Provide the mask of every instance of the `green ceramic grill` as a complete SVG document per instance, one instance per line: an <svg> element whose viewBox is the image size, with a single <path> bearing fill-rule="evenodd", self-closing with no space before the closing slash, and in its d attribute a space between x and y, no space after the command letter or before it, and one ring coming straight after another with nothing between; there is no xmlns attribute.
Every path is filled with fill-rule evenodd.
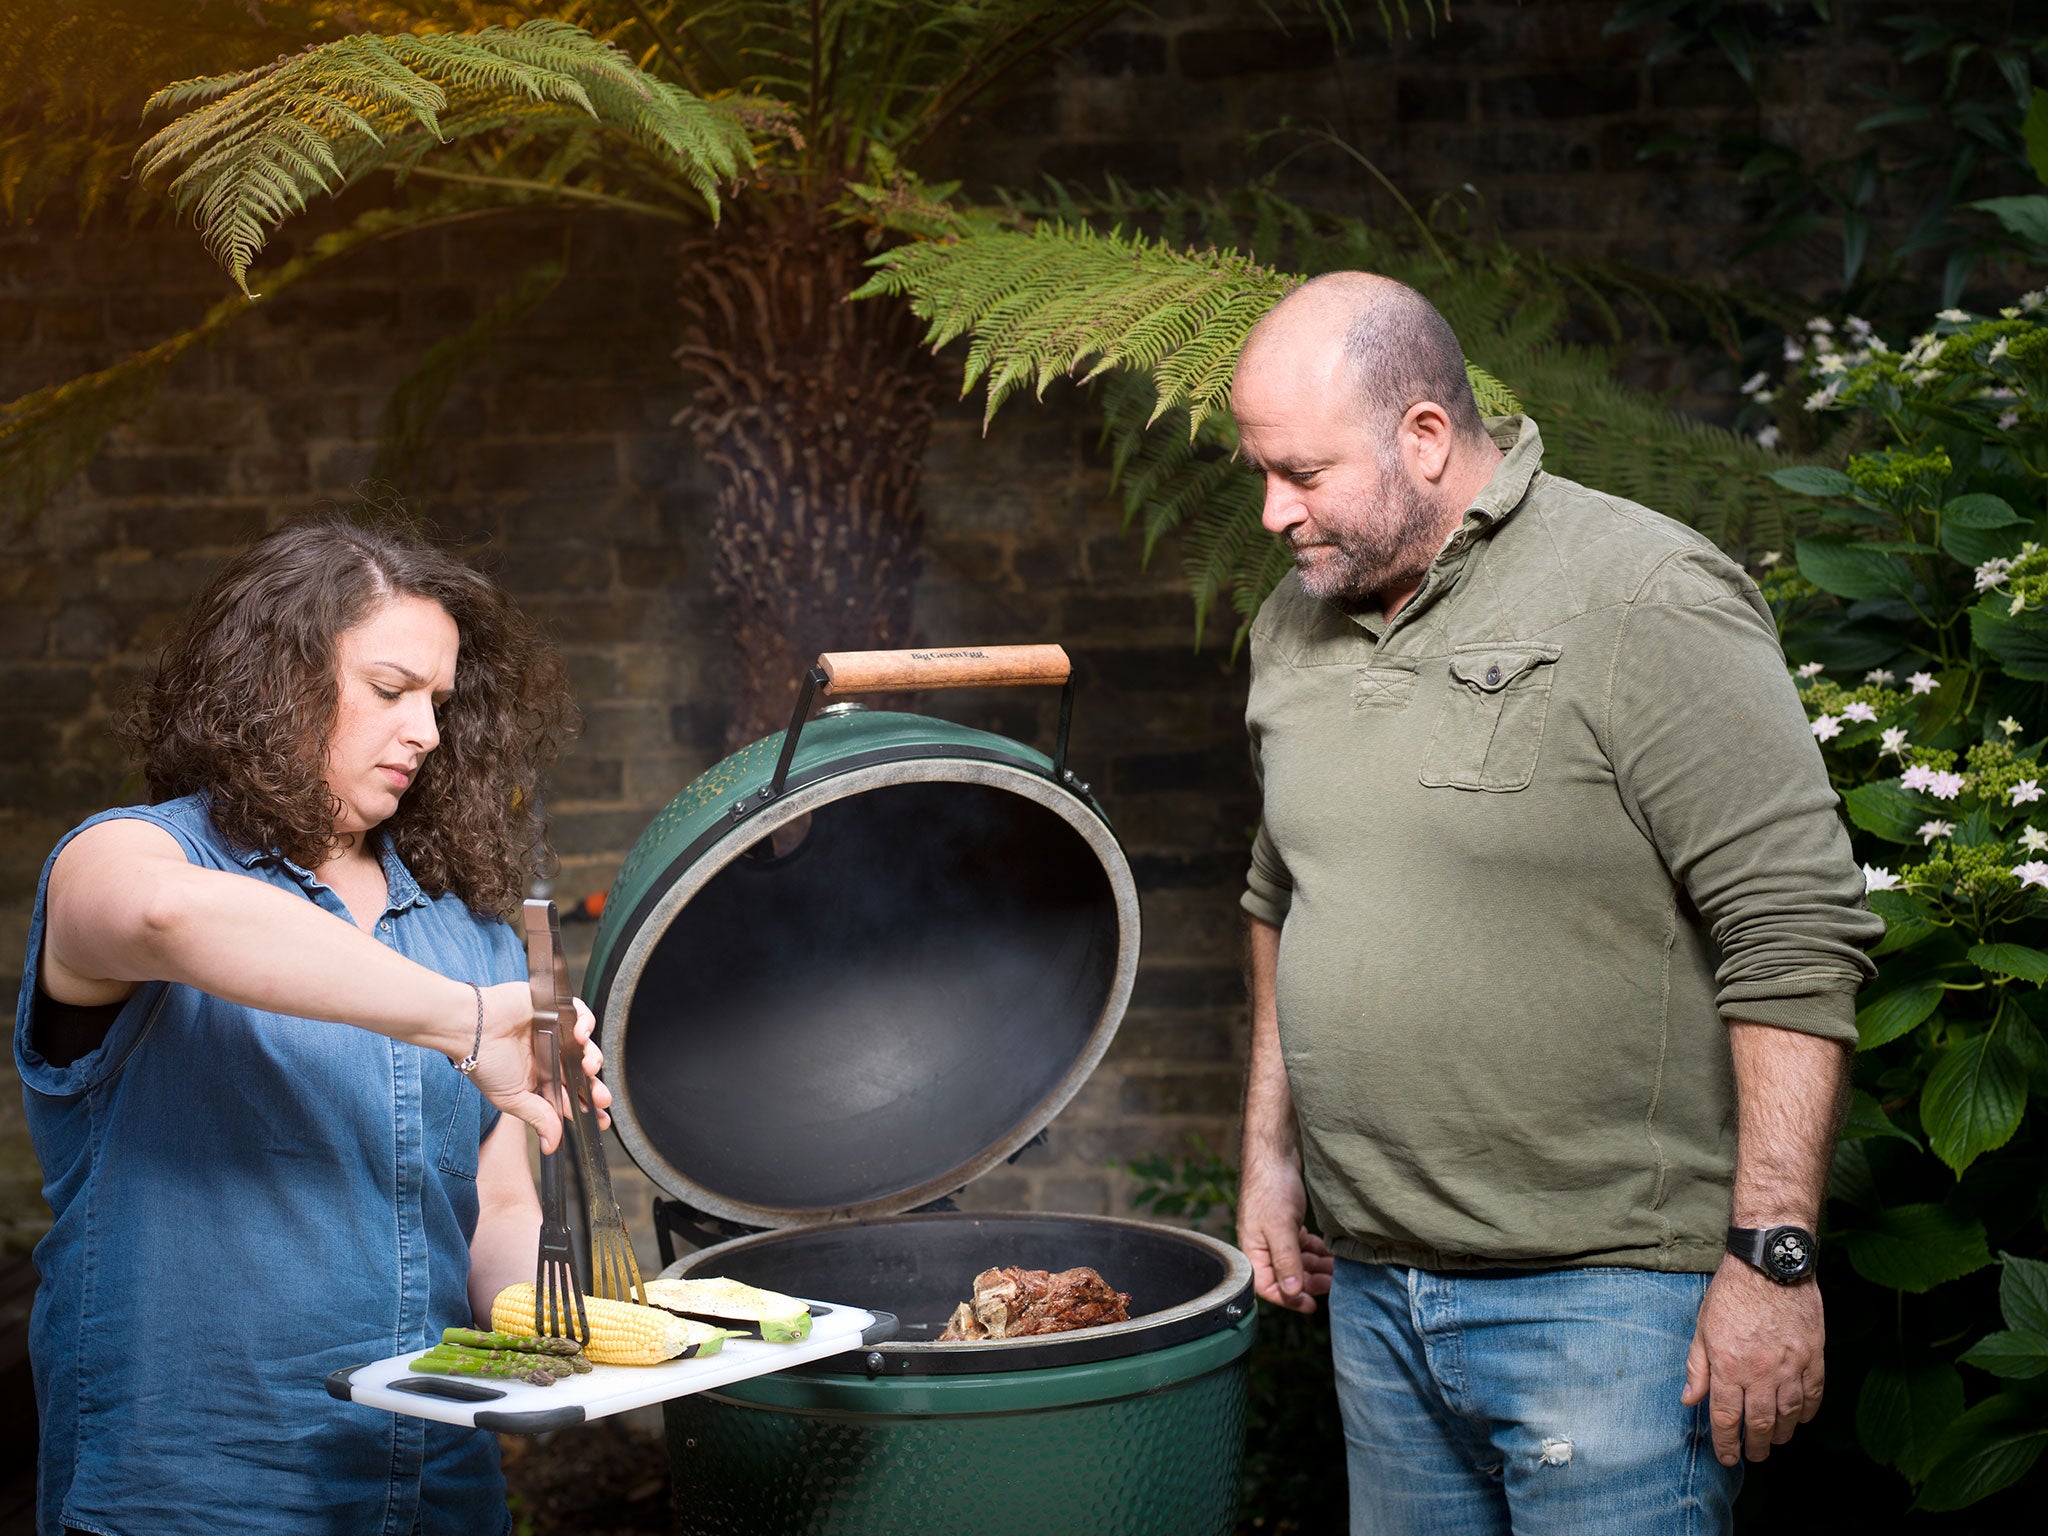
<svg viewBox="0 0 2048 1536"><path fill-rule="evenodd" d="M616 1127L629 1154L665 1192L656 1224L707 1244L668 1272L716 1276L896 1314L899 1336L874 1348L670 1404L666 1409L682 1530L709 1536L919 1532L1195 1536L1232 1530L1243 1439L1244 1361L1253 1326L1249 1263L1228 1244L1161 1224L1086 1215L958 1213L946 1198L1038 1137L1103 1057L1127 1005L1137 966L1140 912L1128 862L1100 807L1064 761L1074 675L1057 645L824 655L803 680L790 728L719 763L681 793L639 839L611 887L584 987L601 1020ZM1129 1323L1024 1339L941 1345L936 1336L981 1269L1008 1264L1054 1270L1089 1264L1133 1298ZM1053 752L923 715L860 708L848 694L1035 685L1063 688Z"/></svg>

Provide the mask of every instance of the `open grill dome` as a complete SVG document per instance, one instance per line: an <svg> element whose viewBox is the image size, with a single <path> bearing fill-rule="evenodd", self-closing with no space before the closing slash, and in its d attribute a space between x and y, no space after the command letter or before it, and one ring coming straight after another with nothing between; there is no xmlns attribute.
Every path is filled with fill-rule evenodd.
<svg viewBox="0 0 2048 1536"><path fill-rule="evenodd" d="M780 796L759 797L781 739L773 737L718 765L684 792L640 839L607 900L586 986L602 1021L615 1124L630 1155L673 1198L726 1222L765 1229L908 1210L957 1189L1026 1145L1073 1096L1105 1052L1129 999L1138 956L1139 910L1127 859L1083 788L1054 781L1049 760L1012 740L921 717L864 710L812 722Z"/></svg>

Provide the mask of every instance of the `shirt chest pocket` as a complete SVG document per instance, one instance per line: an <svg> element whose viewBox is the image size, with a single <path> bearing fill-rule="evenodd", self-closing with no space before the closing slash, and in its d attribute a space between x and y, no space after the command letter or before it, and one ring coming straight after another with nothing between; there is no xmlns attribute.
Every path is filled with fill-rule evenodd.
<svg viewBox="0 0 2048 1536"><path fill-rule="evenodd" d="M1450 657L1448 689L1426 749L1419 774L1422 785L1505 793L1523 789L1532 781L1546 722L1549 698L1561 647L1530 642L1492 642L1455 647Z"/></svg>

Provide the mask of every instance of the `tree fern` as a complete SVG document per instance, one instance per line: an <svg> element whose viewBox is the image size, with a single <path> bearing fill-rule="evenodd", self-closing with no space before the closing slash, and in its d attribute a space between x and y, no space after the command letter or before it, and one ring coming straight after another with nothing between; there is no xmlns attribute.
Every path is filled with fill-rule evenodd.
<svg viewBox="0 0 2048 1536"><path fill-rule="evenodd" d="M754 161L748 133L730 105L705 101L642 71L614 47L564 23L543 20L473 33L345 37L240 73L183 81L156 92L148 108L188 109L142 145L136 156L143 178L181 166L170 185L177 207L196 218L205 244L247 293L247 267L272 231L309 201L379 167L410 169L446 141L517 126L531 132L587 120L658 156L716 212L719 183Z"/></svg>
<svg viewBox="0 0 2048 1536"><path fill-rule="evenodd" d="M1230 378L1248 330L1304 276L1262 264L1244 250L1091 229L1078 201L1056 186L1051 199L1060 216L1020 229L962 223L944 237L884 252L860 294L908 297L934 347L969 338L963 393L985 385L987 415L1028 382L1040 396L1055 378L1103 379L1104 435L1128 525L1142 528L1144 557L1177 534L1200 633L1224 600L1247 623L1289 564L1286 553L1258 524L1263 497L1256 478L1237 463L1227 404ZM1250 205L1253 227L1318 270L1367 266L1416 285L1444 312L1468 352L1467 372L1484 415L1514 414L1525 398L1545 432L1547 468L1653 506L1736 548L1785 547L1792 533L1783 496L1766 476L1784 460L1725 430L1671 413L1660 400L1620 384L1608 352L1559 340L1576 304L1595 298L1613 320L1614 293L1648 303L1650 284L1599 285L1600 274L1501 248L1431 238L1424 251L1355 220L1330 219L1261 193ZM1235 230L1243 209L1111 188L1119 212L1149 212L1179 238ZM1672 284L1661 297L1680 296L1720 325L1719 296L1683 293Z"/></svg>

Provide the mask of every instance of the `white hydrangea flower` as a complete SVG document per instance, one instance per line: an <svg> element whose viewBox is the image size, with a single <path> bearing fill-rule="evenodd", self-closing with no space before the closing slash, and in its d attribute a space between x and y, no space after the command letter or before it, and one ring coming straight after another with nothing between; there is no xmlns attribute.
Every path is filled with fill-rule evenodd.
<svg viewBox="0 0 2048 1536"><path fill-rule="evenodd" d="M2013 561L2005 557L1993 557L1974 569L1975 589L1980 593L2003 583L2009 575Z"/></svg>
<svg viewBox="0 0 2048 1536"><path fill-rule="evenodd" d="M1753 395L1765 387L1769 378L1768 372L1764 370L1759 370L1739 386L1739 392L1746 396Z"/></svg>
<svg viewBox="0 0 2048 1536"><path fill-rule="evenodd" d="M1934 771L1926 791L1935 798L1942 800L1952 800L1958 798L1964 786L1964 776L1960 773L1941 771Z"/></svg>
<svg viewBox="0 0 2048 1536"><path fill-rule="evenodd" d="M1970 322L1972 317L1968 312L1957 308L1950 308L1937 312L1936 319L1955 324L1965 324Z"/></svg>
<svg viewBox="0 0 2048 1536"><path fill-rule="evenodd" d="M1876 712L1870 704L1858 701L1847 704L1842 711L1843 720L1861 723L1873 723L1876 719Z"/></svg>
<svg viewBox="0 0 2048 1536"><path fill-rule="evenodd" d="M1783 352L1783 358L1786 363L1796 364L1805 358L1805 350L1794 337L1788 336L1784 339Z"/></svg>
<svg viewBox="0 0 2048 1536"><path fill-rule="evenodd" d="M2028 886L2033 885L2048 887L2048 862L2035 860L2013 867L2012 872L2020 881L2023 889Z"/></svg>
<svg viewBox="0 0 2048 1536"><path fill-rule="evenodd" d="M1891 670L1879 668L1865 672L1864 683L1880 686L1890 686L1895 680L1895 675Z"/></svg>
<svg viewBox="0 0 2048 1536"><path fill-rule="evenodd" d="M1824 664L1819 662L1810 662L1798 666L1797 675L1802 679L1810 679L1819 675L1825 670Z"/></svg>
<svg viewBox="0 0 2048 1536"><path fill-rule="evenodd" d="M1938 368L1924 368L1915 371L1912 375L1914 383L1925 385L1932 382L1940 376Z"/></svg>
<svg viewBox="0 0 2048 1536"><path fill-rule="evenodd" d="M1907 731L1902 727L1893 727L1883 730L1881 738L1880 755L1902 755L1907 743Z"/></svg>
<svg viewBox="0 0 2048 1536"><path fill-rule="evenodd" d="M1996 341L1988 355L1988 361L1995 361L2007 356L2009 348L2009 338L2001 335Z"/></svg>
<svg viewBox="0 0 2048 1536"><path fill-rule="evenodd" d="M2043 791L2038 781L2033 779L2027 779L2013 786L2009 792L2011 805L2016 806L2041 800L2043 796Z"/></svg>
<svg viewBox="0 0 2048 1536"><path fill-rule="evenodd" d="M2023 293L2018 300L2018 306L2022 311L2031 312L2048 302L2048 288Z"/></svg>
<svg viewBox="0 0 2048 1536"><path fill-rule="evenodd" d="M1824 317L1814 317L1807 322L1807 330L1816 335L1832 335L1834 328L1832 323Z"/></svg>
<svg viewBox="0 0 2048 1536"><path fill-rule="evenodd" d="M1949 837L1955 831L1953 823L1938 819L1931 819L1921 824L1917 830L1923 839L1923 846L1931 845L1935 839Z"/></svg>
<svg viewBox="0 0 2048 1536"><path fill-rule="evenodd" d="M2017 307L2008 306L2000 308L1999 313L2001 317L2009 320L2019 318L2021 312Z"/></svg>
<svg viewBox="0 0 2048 1536"><path fill-rule="evenodd" d="M1866 864L1862 866L1867 892L1890 890L1900 886L1900 877L1887 869Z"/></svg>
<svg viewBox="0 0 2048 1536"><path fill-rule="evenodd" d="M1929 788L1933 780L1933 770L1924 766L1916 765L1906 769L1901 778L1901 786L1908 790L1923 791Z"/></svg>
<svg viewBox="0 0 2048 1536"><path fill-rule="evenodd" d="M1849 365L1848 359L1838 353L1821 356L1816 365L1817 372L1826 375L1833 375L1843 373Z"/></svg>
<svg viewBox="0 0 2048 1536"><path fill-rule="evenodd" d="M1757 563L1760 568L1769 568L1776 565L1782 559L1782 552L1774 550L1762 553L1757 559Z"/></svg>
<svg viewBox="0 0 2048 1536"><path fill-rule="evenodd" d="M1873 333L1873 324L1858 316L1852 315L1846 317L1845 328L1854 339L1860 342L1867 341Z"/></svg>
<svg viewBox="0 0 2048 1536"><path fill-rule="evenodd" d="M1826 741L1840 735L1843 728L1841 719L1833 715L1823 714L1815 719L1811 725L1813 733L1819 740Z"/></svg>
<svg viewBox="0 0 2048 1536"><path fill-rule="evenodd" d="M1909 674L1908 681L1910 692L1915 696L1935 692L1939 684L1932 675L1924 671Z"/></svg>
<svg viewBox="0 0 2048 1536"><path fill-rule="evenodd" d="M2019 420L2019 413L2015 410L2007 410L1998 416L1996 425L1999 431L2009 431L2017 425Z"/></svg>
<svg viewBox="0 0 2048 1536"><path fill-rule="evenodd" d="M2018 839L2019 843L2025 850L2037 853L2048 850L2048 833L2029 825L2025 826Z"/></svg>
<svg viewBox="0 0 2048 1536"><path fill-rule="evenodd" d="M1810 394L1803 403L1803 409L1809 412L1817 412L1832 404L1838 394L1838 381Z"/></svg>
<svg viewBox="0 0 2048 1536"><path fill-rule="evenodd" d="M2016 616L2026 608L2026 601L2023 595L2015 594L2009 606L2009 616Z"/></svg>
<svg viewBox="0 0 2048 1536"><path fill-rule="evenodd" d="M1997 723L2010 736L2019 734L2023 729L2022 723L2012 716L2008 716Z"/></svg>
<svg viewBox="0 0 2048 1536"><path fill-rule="evenodd" d="M1767 424L1756 432L1754 440L1761 447L1768 450L1777 448L1781 441L1781 430L1774 424ZM1766 396L1758 396L1760 401L1765 400Z"/></svg>

